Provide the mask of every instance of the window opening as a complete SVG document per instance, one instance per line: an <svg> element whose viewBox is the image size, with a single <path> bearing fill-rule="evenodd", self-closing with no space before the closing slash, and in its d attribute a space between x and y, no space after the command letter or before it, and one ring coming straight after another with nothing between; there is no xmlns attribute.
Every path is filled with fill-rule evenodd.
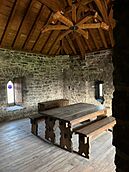
<svg viewBox="0 0 129 172"><path fill-rule="evenodd" d="M8 104L14 104L14 100L15 102L14 97L14 85L12 81L9 81L7 84L7 98Z"/></svg>

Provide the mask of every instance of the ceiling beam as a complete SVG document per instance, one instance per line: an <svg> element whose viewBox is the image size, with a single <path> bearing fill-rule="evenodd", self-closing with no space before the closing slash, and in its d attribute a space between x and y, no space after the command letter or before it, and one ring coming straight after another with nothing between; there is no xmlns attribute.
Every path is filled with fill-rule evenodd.
<svg viewBox="0 0 129 172"><path fill-rule="evenodd" d="M63 32L65 33L60 33L58 37L54 43L49 53L51 54L54 50L55 47L58 42L59 44L59 40L60 41L67 35L72 32L72 30L68 30L68 31Z"/></svg>
<svg viewBox="0 0 129 172"><path fill-rule="evenodd" d="M39 22L42 15L43 18L43 14L46 8L45 4L44 6L43 4L41 7L41 11L40 9L39 14L34 25L33 24L33 29L32 27L31 31L28 36L26 41L25 42L24 47L23 45L23 49L27 49L27 47L30 41L33 40L33 36L35 35L35 32L39 31L39 34L42 27L41 23L40 25Z"/></svg>
<svg viewBox="0 0 129 172"><path fill-rule="evenodd" d="M98 50L99 50L99 46L96 40L96 38L93 33L93 31L91 31L90 29L88 30L95 45L97 49Z"/></svg>
<svg viewBox="0 0 129 172"><path fill-rule="evenodd" d="M102 29L100 29L102 28L98 29L101 39L105 48L108 48L107 41L106 41L104 33Z"/></svg>
<svg viewBox="0 0 129 172"><path fill-rule="evenodd" d="M17 46L17 44L19 44L20 37L22 32L23 32L23 28L24 28L27 21L27 19L30 14L30 12L33 6L36 1L35 0L31 0L33 1L30 1L26 9L26 12L21 22L18 30L12 45L12 47L16 48Z"/></svg>
<svg viewBox="0 0 129 172"><path fill-rule="evenodd" d="M74 54L77 54L76 48L74 46L73 42L68 34L67 36L66 34L66 38Z"/></svg>
<svg viewBox="0 0 129 172"><path fill-rule="evenodd" d="M72 6L72 19L75 24L77 20L77 7L74 3Z"/></svg>
<svg viewBox="0 0 129 172"><path fill-rule="evenodd" d="M56 40L57 36L59 35L60 31L52 31L45 44L42 49L42 53L47 54L48 54ZM55 45L55 47L56 47L56 46Z"/></svg>
<svg viewBox="0 0 129 172"><path fill-rule="evenodd" d="M111 42L112 48L114 46L114 42L112 30L110 24L109 17L108 17L106 8L104 2L99 0L94 0L94 1L96 4L104 20L110 27L108 33L109 33L109 37Z"/></svg>
<svg viewBox="0 0 129 172"><path fill-rule="evenodd" d="M72 54L72 52L70 48L66 39L65 37L62 41L62 46L64 50L67 55Z"/></svg>
<svg viewBox="0 0 129 172"><path fill-rule="evenodd" d="M90 40L84 39L86 43L89 50L92 51L92 48L89 41Z"/></svg>
<svg viewBox="0 0 129 172"><path fill-rule="evenodd" d="M42 4L40 8L34 21L32 25L31 27L30 25L31 28L28 34L24 43L22 47L22 50L25 46L27 41L29 41L28 38L32 39L30 37L30 36L32 32L35 28L36 24L39 19L39 15L40 16L44 5Z"/></svg>
<svg viewBox="0 0 129 172"><path fill-rule="evenodd" d="M64 7L63 7L62 3L59 2L61 1L53 0L37 0L40 2L44 4L45 5L54 12L60 11L64 11Z"/></svg>
<svg viewBox="0 0 129 172"><path fill-rule="evenodd" d="M80 37L77 33L76 36L76 38L77 44L80 50L81 56L84 57L85 55L85 50L82 44L82 40L81 42Z"/></svg>
<svg viewBox="0 0 129 172"><path fill-rule="evenodd" d="M48 25L43 28L42 29L41 33L42 31L42 33L53 30L68 30L70 28L64 25Z"/></svg>
<svg viewBox="0 0 129 172"><path fill-rule="evenodd" d="M41 33L41 30L40 30L39 34L31 50L34 51L36 51L38 48L40 52L41 51L44 40L45 42L46 34L48 34L46 35L50 34L50 32L46 33L45 34L45 35ZM41 28L45 25L47 25L50 21L53 15L53 14L45 5L44 8L44 13L42 14L45 19L42 24L42 27ZM45 14L45 10L46 8L46 12Z"/></svg>

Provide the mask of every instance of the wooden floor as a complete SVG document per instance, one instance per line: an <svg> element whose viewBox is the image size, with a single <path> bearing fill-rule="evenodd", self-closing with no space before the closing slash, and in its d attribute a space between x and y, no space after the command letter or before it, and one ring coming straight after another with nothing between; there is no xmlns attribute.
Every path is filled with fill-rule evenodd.
<svg viewBox="0 0 129 172"><path fill-rule="evenodd" d="M92 142L92 150L90 160L88 160L74 153L70 153L46 142L42 140L31 134L30 129L29 119L24 119L22 120L14 121L6 123L1 123L0 126L0 172L115 172L114 159L115 152L115 148L111 145L112 135L110 132L106 132Z"/></svg>

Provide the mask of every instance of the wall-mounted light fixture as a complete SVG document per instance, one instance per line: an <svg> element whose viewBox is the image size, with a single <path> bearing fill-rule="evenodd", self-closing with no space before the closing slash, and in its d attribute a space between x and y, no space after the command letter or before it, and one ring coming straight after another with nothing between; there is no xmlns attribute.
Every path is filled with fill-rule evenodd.
<svg viewBox="0 0 129 172"><path fill-rule="evenodd" d="M102 105L104 103L104 99L103 90L103 83L105 82L98 80L96 81L95 82L95 99L101 103Z"/></svg>

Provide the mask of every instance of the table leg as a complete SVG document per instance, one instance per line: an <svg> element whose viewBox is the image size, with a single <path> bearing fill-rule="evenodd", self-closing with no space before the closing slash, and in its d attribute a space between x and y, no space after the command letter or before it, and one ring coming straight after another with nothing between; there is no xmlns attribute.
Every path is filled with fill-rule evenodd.
<svg viewBox="0 0 129 172"><path fill-rule="evenodd" d="M71 127L70 123L63 121L59 121L59 127L61 132L60 135L61 133L60 142L60 147L66 149L71 152L72 150L72 139L71 141L72 137L72 134Z"/></svg>
<svg viewBox="0 0 129 172"><path fill-rule="evenodd" d="M80 134L79 135L79 149L78 154L79 154L89 159L89 146L90 148L89 141L89 137L84 136L86 135Z"/></svg>
<svg viewBox="0 0 129 172"><path fill-rule="evenodd" d="M46 117L45 120L46 127L45 134L45 139L49 140L50 141L54 144L55 142L55 137L54 128L53 130L55 123L55 119L50 117Z"/></svg>

